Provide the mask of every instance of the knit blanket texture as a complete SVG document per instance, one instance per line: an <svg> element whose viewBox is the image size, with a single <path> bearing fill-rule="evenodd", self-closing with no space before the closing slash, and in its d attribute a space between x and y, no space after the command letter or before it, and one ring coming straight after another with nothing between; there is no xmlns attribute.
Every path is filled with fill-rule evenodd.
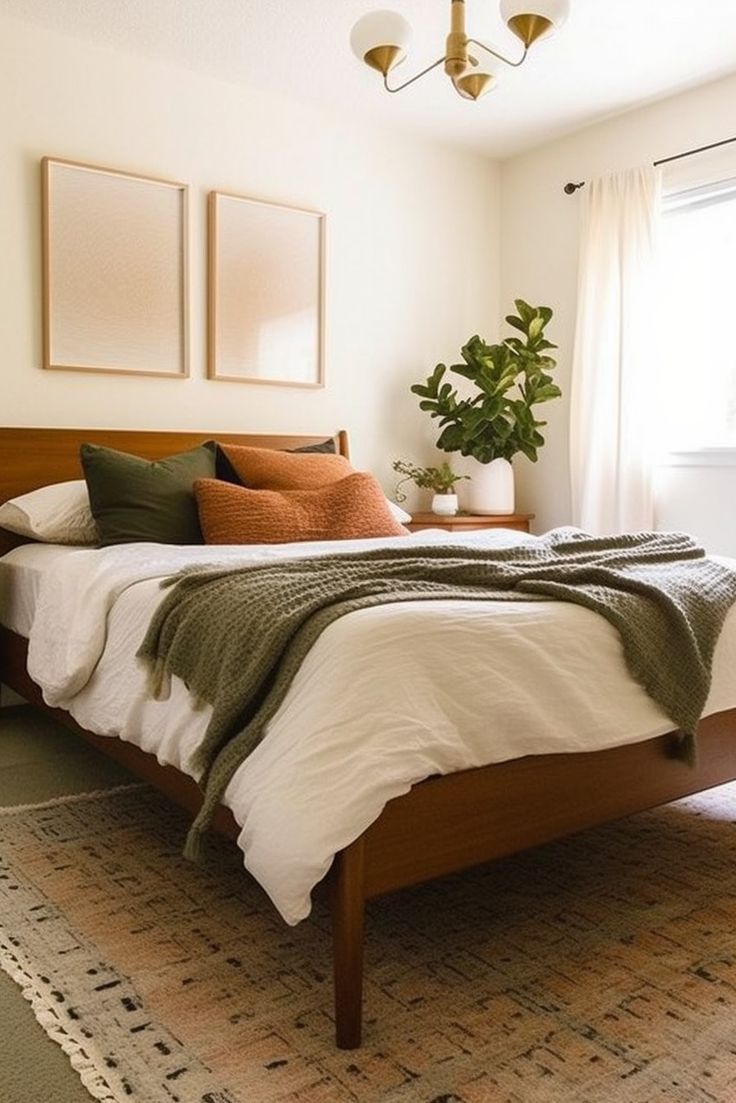
<svg viewBox="0 0 736 1103"><path fill-rule="evenodd" d="M188 568L161 583L170 589L154 615L137 655L149 668L149 686L155 698L166 696L171 674L182 679L197 702L212 705L212 716L191 765L202 774L203 802L184 849L191 858L199 853L200 841L235 770L261 740L301 664L320 634L340 616L382 604L422 600L560 600L581 605L598 613L619 631L628 670L683 734L682 756L694 756L694 735L708 695L714 649L727 612L736 599L736 570L709 559L687 534L643 533L595 538L572 528L553 530L530 545L493 549L452 545L394 546L371 550L254 564L234 569Z"/></svg>

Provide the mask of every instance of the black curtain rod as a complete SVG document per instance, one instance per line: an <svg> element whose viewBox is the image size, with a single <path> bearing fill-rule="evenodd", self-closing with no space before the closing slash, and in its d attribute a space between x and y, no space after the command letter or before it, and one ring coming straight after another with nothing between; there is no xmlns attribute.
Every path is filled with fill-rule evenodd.
<svg viewBox="0 0 736 1103"><path fill-rule="evenodd" d="M673 162L704 152L736 142L736 136L693 149L665 158L653 162L654 167L656 167ZM564 186L565 194L571 195L585 186L585 181L577 183L569 182Z"/></svg>

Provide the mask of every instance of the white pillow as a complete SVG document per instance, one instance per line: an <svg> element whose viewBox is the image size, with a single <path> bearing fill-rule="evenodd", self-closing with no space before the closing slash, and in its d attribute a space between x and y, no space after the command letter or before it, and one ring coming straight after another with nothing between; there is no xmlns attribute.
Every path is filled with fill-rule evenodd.
<svg viewBox="0 0 736 1103"><path fill-rule="evenodd" d="M46 486L10 500L0 505L0 526L14 533L40 542L72 545L96 545L99 541L98 531L91 511L87 488L84 480L76 480Z"/></svg>
<svg viewBox="0 0 736 1103"><path fill-rule="evenodd" d="M395 520L396 520L401 524L406 524L412 520L411 514L408 513L398 505L391 500L387 499L388 506Z"/></svg>

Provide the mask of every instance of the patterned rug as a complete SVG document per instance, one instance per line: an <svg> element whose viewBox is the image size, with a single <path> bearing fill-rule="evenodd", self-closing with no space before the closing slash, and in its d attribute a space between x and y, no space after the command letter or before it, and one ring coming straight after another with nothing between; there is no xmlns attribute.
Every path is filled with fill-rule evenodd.
<svg viewBox="0 0 736 1103"><path fill-rule="evenodd" d="M324 906L296 929L287 928L247 874L234 847L215 840L202 867L191 866L179 857L186 822L176 809L145 787L0 813L0 952L4 968L21 984L45 1030L64 1047L92 1094L109 1103L374 1103L728 1103L736 1099L736 790L732 785L472 872L374 902L367 917L366 1036L361 1051L339 1052L332 1043L329 921Z"/></svg>

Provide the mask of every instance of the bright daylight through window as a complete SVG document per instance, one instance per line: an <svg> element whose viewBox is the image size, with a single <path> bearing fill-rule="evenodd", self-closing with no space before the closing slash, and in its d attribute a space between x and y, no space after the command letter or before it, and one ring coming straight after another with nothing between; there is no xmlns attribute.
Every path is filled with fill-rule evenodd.
<svg viewBox="0 0 736 1103"><path fill-rule="evenodd" d="M662 292L657 396L659 446L664 452L736 447L736 346L732 338L736 293L736 179L670 196L665 202L665 213L661 223L659 286Z"/></svg>

